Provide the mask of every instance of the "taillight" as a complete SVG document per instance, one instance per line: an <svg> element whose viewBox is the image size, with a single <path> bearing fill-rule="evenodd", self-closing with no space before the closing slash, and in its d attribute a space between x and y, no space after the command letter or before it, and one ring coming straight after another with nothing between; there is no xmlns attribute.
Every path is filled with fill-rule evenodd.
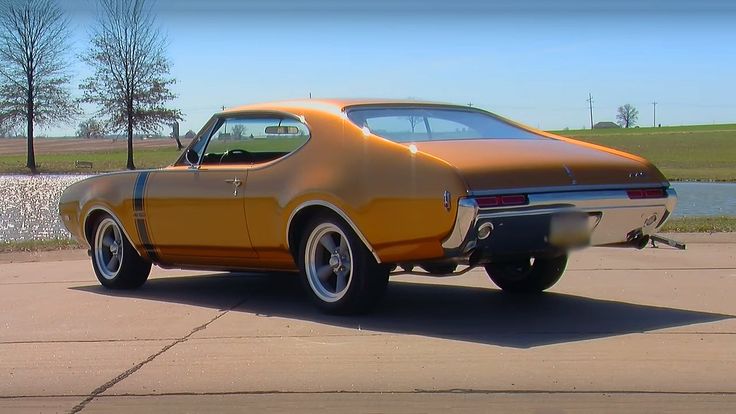
<svg viewBox="0 0 736 414"><path fill-rule="evenodd" d="M653 189L641 189L627 190L627 194L630 199L639 199L662 198L666 198L666 191L662 188L655 188Z"/></svg>
<svg viewBox="0 0 736 414"><path fill-rule="evenodd" d="M479 197L475 199L480 209L481 208L487 208L505 206L515 206L528 204L528 199L526 195L500 195L496 196L489 196Z"/></svg>

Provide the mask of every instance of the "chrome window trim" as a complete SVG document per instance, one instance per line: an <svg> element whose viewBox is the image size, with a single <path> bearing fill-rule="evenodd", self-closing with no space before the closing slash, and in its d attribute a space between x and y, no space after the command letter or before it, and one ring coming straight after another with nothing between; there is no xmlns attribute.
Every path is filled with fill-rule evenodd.
<svg viewBox="0 0 736 414"><path fill-rule="evenodd" d="M196 165L190 166L189 170L199 170L202 166L202 159L218 126L227 119L235 118L248 119L262 119L270 116L293 120L298 122L304 126L308 133L304 142L298 147L282 157L262 163L254 164L230 164L241 168L258 169L270 166L291 156L306 146L313 138L312 131L304 116L289 112L256 110L254 111L226 111L215 114L203 127L199 134L192 141L173 165L189 165L184 158L187 151L197 142L200 135L206 142L203 148L202 154L199 154L199 160Z"/></svg>
<svg viewBox="0 0 736 414"><path fill-rule="evenodd" d="M372 254L377 262L381 264L381 260L372 246L354 223L348 216L347 214L338 207L329 202L320 200L311 200L313 201L308 201L301 204L292 211L287 222L285 238L287 249L290 249L289 240L289 234L293 218L298 212L307 207L314 206L320 206L328 208L332 210L339 215L342 219L346 221L364 244Z"/></svg>

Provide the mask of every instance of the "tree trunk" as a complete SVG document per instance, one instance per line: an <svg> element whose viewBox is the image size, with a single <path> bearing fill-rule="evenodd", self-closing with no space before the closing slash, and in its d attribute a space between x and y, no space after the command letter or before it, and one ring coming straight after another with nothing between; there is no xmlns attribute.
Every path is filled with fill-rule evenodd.
<svg viewBox="0 0 736 414"><path fill-rule="evenodd" d="M128 122L127 129L127 170L136 170L134 163L133 156L133 109L132 102L128 102L127 109L127 118Z"/></svg>
<svg viewBox="0 0 736 414"><path fill-rule="evenodd" d="M32 78L28 78L27 112L27 163L26 167L29 168L31 173L36 175L37 171L33 141L34 135L34 119L33 84Z"/></svg>

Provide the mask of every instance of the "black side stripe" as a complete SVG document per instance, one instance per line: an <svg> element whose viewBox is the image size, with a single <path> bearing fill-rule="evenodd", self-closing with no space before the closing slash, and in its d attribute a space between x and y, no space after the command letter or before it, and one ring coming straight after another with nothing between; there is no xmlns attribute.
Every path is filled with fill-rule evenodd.
<svg viewBox="0 0 736 414"><path fill-rule="evenodd" d="M135 182L133 200L133 210L135 223L138 234L142 244L143 250L150 260L154 262L158 262L158 256L152 243L146 226L144 204L144 197L146 184L149 176L149 172L145 171L139 174Z"/></svg>

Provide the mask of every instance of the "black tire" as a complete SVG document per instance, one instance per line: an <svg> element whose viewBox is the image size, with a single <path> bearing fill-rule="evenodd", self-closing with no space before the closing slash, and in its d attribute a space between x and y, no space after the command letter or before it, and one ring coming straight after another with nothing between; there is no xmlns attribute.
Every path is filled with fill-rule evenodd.
<svg viewBox="0 0 736 414"><path fill-rule="evenodd" d="M430 263L428 264L422 264L421 267L423 269L427 272L433 275L447 275L453 273L457 268L457 264L453 263Z"/></svg>
<svg viewBox="0 0 736 414"><path fill-rule="evenodd" d="M350 227L342 220L336 217L323 215L311 219L304 228L299 247L298 260L303 286L314 303L324 312L336 314L348 314L365 312L375 306L385 291L388 283L389 267L377 263L373 255Z"/></svg>
<svg viewBox="0 0 736 414"><path fill-rule="evenodd" d="M552 258L539 258L523 260L512 262L492 263L485 266L486 271L494 283L504 291L515 293L539 293L553 286L561 277L565 270L568 258L566 254Z"/></svg>
<svg viewBox="0 0 736 414"><path fill-rule="evenodd" d="M103 286L113 289L136 289L145 283L150 273L151 263L140 256L125 235L117 221L108 215L103 215L96 220L91 242L92 250L92 260L93 268L98 279Z"/></svg>

